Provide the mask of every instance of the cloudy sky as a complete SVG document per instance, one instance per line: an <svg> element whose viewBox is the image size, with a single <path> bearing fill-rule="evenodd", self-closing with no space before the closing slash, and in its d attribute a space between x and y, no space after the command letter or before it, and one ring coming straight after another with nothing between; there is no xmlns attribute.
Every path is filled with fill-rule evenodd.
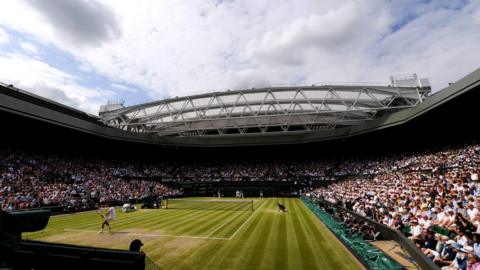
<svg viewBox="0 0 480 270"><path fill-rule="evenodd" d="M307 85L325 82L387 82L390 75L416 72L419 76L429 78L435 92L480 67L480 1L414 0L355 0L350 1L334 0L132 0L105 1L101 0L20 0L0 2L0 81L7 83L96 115L100 105L109 100L125 100L126 105L157 99L210 91L274 85Z"/></svg>

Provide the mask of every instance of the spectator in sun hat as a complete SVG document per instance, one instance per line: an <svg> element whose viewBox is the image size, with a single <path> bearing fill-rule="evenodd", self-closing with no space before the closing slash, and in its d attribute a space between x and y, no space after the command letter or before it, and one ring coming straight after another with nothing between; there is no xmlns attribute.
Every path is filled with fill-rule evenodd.
<svg viewBox="0 0 480 270"><path fill-rule="evenodd" d="M461 248L460 251L464 253L473 253L474 251L473 247L471 246L465 246Z"/></svg>
<svg viewBox="0 0 480 270"><path fill-rule="evenodd" d="M470 246L466 246L457 250L457 254L455 258L449 266L442 267L442 270L458 270L456 269L462 270L466 270L467 268L467 255L471 253L473 253L473 248Z"/></svg>
<svg viewBox="0 0 480 270"><path fill-rule="evenodd" d="M462 245L458 243L454 243L452 246L453 250L456 254L454 259L451 262L449 266L451 268L444 268L448 270L452 269L452 270L456 269L460 269L465 270L466 266L466 255L462 250L463 246ZM463 268L459 268L464 265L465 262L465 267ZM444 269L443 266L442 269Z"/></svg>
<svg viewBox="0 0 480 270"><path fill-rule="evenodd" d="M463 249L463 246L457 242L455 242L451 245L452 247L455 251L456 252L458 252L462 247Z"/></svg>
<svg viewBox="0 0 480 270"><path fill-rule="evenodd" d="M468 265L468 256L470 255L474 255L473 251L473 247L469 246L464 246L460 251L458 255L456 261L457 259L458 268L464 270L466 270Z"/></svg>
<svg viewBox="0 0 480 270"><path fill-rule="evenodd" d="M452 240L447 240L446 244L440 254L436 255L433 260L436 265L441 266L447 266L451 264L455 258L457 253L457 250L461 248L461 245Z"/></svg>

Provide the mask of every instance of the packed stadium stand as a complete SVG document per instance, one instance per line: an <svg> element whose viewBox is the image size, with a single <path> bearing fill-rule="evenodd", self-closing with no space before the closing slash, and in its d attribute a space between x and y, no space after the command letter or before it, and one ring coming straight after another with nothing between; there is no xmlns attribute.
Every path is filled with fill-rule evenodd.
<svg viewBox="0 0 480 270"><path fill-rule="evenodd" d="M394 86L397 92L389 88L359 87L369 99L349 99L363 107L355 113L331 109L315 111L321 116L312 125L307 118L285 126L285 121L294 121L288 115L280 118L278 110L271 119L279 120L272 125L250 124L235 118L235 113L224 110L224 118L209 128L198 124L208 122L204 103L193 106L195 99L204 99L213 109L221 107L207 100L233 94L238 101L244 95L261 93L264 101L282 92L306 93L313 89L333 93L327 104L351 107L338 93L347 90L343 87L305 87L301 89L261 89L187 97L131 107L113 106L102 108L101 117L93 116L23 91L12 86L0 85L0 115L2 122L0 149L0 210L11 211L51 206L59 212L71 212L93 209L97 203L119 205L125 202L136 203L151 197L214 196L219 192L231 196L239 187L252 196L262 189L266 196L303 196L348 229L347 235L360 235L365 241L389 237L378 226L384 225L397 230L410 239L414 246L438 267L457 263L460 270L476 260L480 253L480 145L478 101L480 97L480 68L432 96L423 86ZM374 102L374 94L381 90L395 93L388 104ZM417 256L412 255L423 270L433 266ZM204 112L196 122L185 118L197 110ZM159 120L173 114L184 114L183 122L176 118ZM245 97L242 110L257 103ZM312 97L310 101L325 104L326 100ZM238 116L258 119L258 113ZM271 102L279 105L287 102L272 98ZM228 127L222 128L215 126L228 120ZM181 104L182 109L174 108L173 102ZM157 114L146 112L153 107Z"/></svg>

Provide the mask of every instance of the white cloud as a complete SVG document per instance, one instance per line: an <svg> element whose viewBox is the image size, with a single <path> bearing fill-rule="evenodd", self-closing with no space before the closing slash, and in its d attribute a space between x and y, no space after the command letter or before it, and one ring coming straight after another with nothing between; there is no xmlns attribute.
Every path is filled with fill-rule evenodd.
<svg viewBox="0 0 480 270"><path fill-rule="evenodd" d="M32 54L38 54L38 50L37 48L34 44L27 42L20 42L19 44L22 49Z"/></svg>
<svg viewBox="0 0 480 270"><path fill-rule="evenodd" d="M423 76L429 77L435 89L438 90L459 79L463 76L480 67L480 55L477 51L477 46L480 42L480 27L472 23L474 19L469 9L480 11L480 5L473 4L460 11L443 9L430 12L419 17L399 31L390 35L379 43L377 49L382 56L374 63L386 71L399 73L406 72L413 69Z"/></svg>
<svg viewBox="0 0 480 270"><path fill-rule="evenodd" d="M326 1L310 0L287 0L283 1L265 0L226 1L184 0L143 1L119 0L111 6L107 3L102 4L109 14L100 42L95 42L88 36L84 38L91 47L72 42L73 30L45 17L48 9L31 6L20 1L0 1L0 9L9 11L0 14L0 23L21 33L35 37L37 42L53 45L72 54L80 62L82 70L106 76L119 83L123 82L145 88L152 97L178 96L199 91L221 90L245 87L272 85L313 84L324 82L376 81L385 82L391 74L416 72L423 77L429 77L434 86L438 90L479 67L480 55L476 47L480 42L480 1L469 1L464 5L436 0L427 3L419 0L399 1L373 0L330 0ZM116 26L121 35L103 34L116 32ZM112 86L119 93L126 89Z"/></svg>
<svg viewBox="0 0 480 270"><path fill-rule="evenodd" d="M57 35L62 37L74 46L81 46L88 45L99 46L104 42L116 39L121 35L116 16L112 9L96 0L79 0L75 1L53 0L45 1L25 0L26 3L40 14L45 21L49 23Z"/></svg>
<svg viewBox="0 0 480 270"><path fill-rule="evenodd" d="M0 29L0 44L7 43L9 42L9 37L7 33L1 28Z"/></svg>
<svg viewBox="0 0 480 270"><path fill-rule="evenodd" d="M89 89L81 86L76 83L76 77L63 71L57 69L43 62L18 53L12 53L0 57L0 81L20 88L63 104L77 108L93 114L98 114L99 106L105 103L114 93L101 89Z"/></svg>
<svg viewBox="0 0 480 270"><path fill-rule="evenodd" d="M261 64L274 65L278 64L289 65L303 65L310 50L331 53L341 53L346 50L357 52L363 50L365 46L384 34L388 29L389 23L388 14L384 8L376 8L374 10L363 1L347 2L336 9L333 9L323 14L314 14L294 20L278 33L269 31L262 36L260 40L252 40L247 45L247 53Z"/></svg>

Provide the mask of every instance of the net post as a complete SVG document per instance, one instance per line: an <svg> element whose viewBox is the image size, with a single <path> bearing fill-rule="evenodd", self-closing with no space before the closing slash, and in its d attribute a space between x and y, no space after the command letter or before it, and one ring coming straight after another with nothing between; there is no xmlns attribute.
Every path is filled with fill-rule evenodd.
<svg viewBox="0 0 480 270"><path fill-rule="evenodd" d="M169 198L166 198L165 202L166 201L165 205L165 209L168 209L168 206Z"/></svg>
<svg viewBox="0 0 480 270"><path fill-rule="evenodd" d="M254 210L254 202L252 199L251 204L251 208L253 212Z"/></svg>

